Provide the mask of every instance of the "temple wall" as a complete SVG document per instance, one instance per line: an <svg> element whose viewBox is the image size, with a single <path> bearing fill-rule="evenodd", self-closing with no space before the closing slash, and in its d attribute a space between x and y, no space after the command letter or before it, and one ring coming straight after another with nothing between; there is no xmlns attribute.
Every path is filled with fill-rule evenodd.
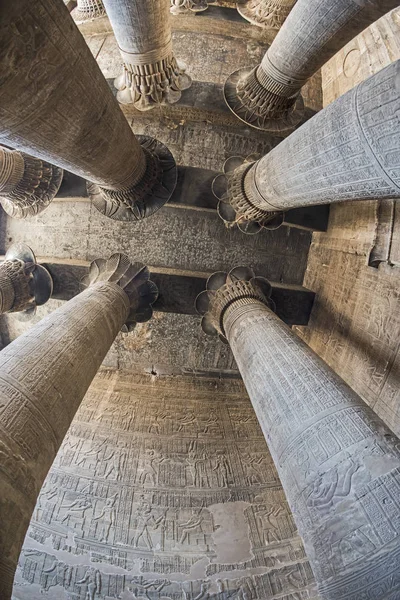
<svg viewBox="0 0 400 600"><path fill-rule="evenodd" d="M96 377L77 414L42 489L24 545L14 587L14 600L36 600L40 598L78 600L113 599L140 600L267 599L304 600L314 598L312 574L263 436L242 383L238 380L178 378L156 378L105 371Z"/></svg>

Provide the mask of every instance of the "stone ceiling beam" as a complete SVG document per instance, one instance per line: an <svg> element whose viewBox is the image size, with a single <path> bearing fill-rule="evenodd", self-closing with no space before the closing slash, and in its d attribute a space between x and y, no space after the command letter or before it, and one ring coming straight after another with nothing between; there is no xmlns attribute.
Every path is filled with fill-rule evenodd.
<svg viewBox="0 0 400 600"><path fill-rule="evenodd" d="M304 106L300 91L313 74L352 39L362 31L392 9L400 5L398 0L298 0L273 42L262 59L261 64L254 68L243 68L236 71L227 79L225 86L225 99L229 107L240 120L255 128L270 131L290 130L297 126L302 119Z"/></svg>
<svg viewBox="0 0 400 600"><path fill-rule="evenodd" d="M161 269L156 267L149 267L152 281L158 286L159 294L153 306L155 311L188 315L196 314L194 303L197 295L204 289L208 274L187 273L183 274L176 270ZM279 308L278 312L281 318L290 325L307 325L311 312L315 296L313 292L299 285L281 284L272 282L272 294ZM39 259L40 263L48 270L52 277L54 286L52 297L61 300L69 300L78 294L80 290L80 280L88 273L89 263L82 261L73 261L44 257Z"/></svg>
<svg viewBox="0 0 400 600"><path fill-rule="evenodd" d="M6 0L0 4L0 119L1 123L0 142L33 155L59 167L67 169L93 182L91 194L100 211L113 219L136 220L154 213L169 199L176 182L176 172L174 159L166 147L151 138L136 138L118 105L84 39L77 28L62 0L39 0L33 4L28 0Z"/></svg>
<svg viewBox="0 0 400 600"><path fill-rule="evenodd" d="M178 175L176 187L167 206L215 212L217 209L218 201L211 191L212 183L218 172L194 167L178 166ZM328 205L301 207L285 212L283 225L313 231L326 231L328 226L329 210ZM84 199L88 197L85 180L65 170L63 180L57 196L58 199L65 198L80 198Z"/></svg>

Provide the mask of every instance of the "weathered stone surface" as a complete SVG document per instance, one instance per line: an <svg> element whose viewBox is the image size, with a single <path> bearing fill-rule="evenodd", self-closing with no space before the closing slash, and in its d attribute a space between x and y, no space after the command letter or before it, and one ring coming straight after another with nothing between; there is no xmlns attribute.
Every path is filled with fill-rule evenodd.
<svg viewBox="0 0 400 600"><path fill-rule="evenodd" d="M328 600L365 597L373 599L399 593L400 583L396 575L400 561L400 529L397 525L400 511L400 454L399 441L376 415L312 350L284 325L263 300L241 294L235 278L210 296L210 312L218 308L223 332L229 342L279 474L315 576L321 596Z"/></svg>
<svg viewBox="0 0 400 600"><path fill-rule="evenodd" d="M16 600L27 600L42 594L71 595L78 600L101 597L191 600L210 597L219 600L237 597L270 600L284 597L305 600L316 597L312 574L286 502L275 469L241 382L208 378L135 376L128 373L102 371L96 378L78 412L42 489L24 546L13 592Z"/></svg>
<svg viewBox="0 0 400 600"><path fill-rule="evenodd" d="M249 0L242 5L238 4L238 12L247 20L253 24L266 29L279 30L295 4L296 0Z"/></svg>

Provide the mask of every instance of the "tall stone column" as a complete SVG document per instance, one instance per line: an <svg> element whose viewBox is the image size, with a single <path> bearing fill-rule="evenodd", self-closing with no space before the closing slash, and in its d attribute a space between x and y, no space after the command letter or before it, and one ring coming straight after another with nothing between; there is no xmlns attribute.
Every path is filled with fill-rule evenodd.
<svg viewBox="0 0 400 600"><path fill-rule="evenodd" d="M168 200L176 184L176 166L172 156L166 147L151 138L136 139L87 45L76 26L62 0L3 0L0 4L0 142L33 155L76 174L96 184L89 189L96 208L113 219L135 220L151 215Z"/></svg>
<svg viewBox="0 0 400 600"><path fill-rule="evenodd" d="M61 184L63 173L61 169L46 162L23 153L0 146L0 201L4 209L13 218L24 218L34 216L46 208L54 198Z"/></svg>
<svg viewBox="0 0 400 600"><path fill-rule="evenodd" d="M171 5L170 12L175 15L188 13L189 12L202 12L208 8L208 0L170 0Z"/></svg>
<svg viewBox="0 0 400 600"><path fill-rule="evenodd" d="M400 95L400 61L397 61L363 82L320 112L288 137L261 159L252 163L246 162L226 174L225 181L218 180L219 196L222 202L220 212L225 214L231 210L231 219L239 223L244 221L264 224L277 217L277 212L304 206L355 200L400 198L400 122L396 116L399 109Z"/></svg>
<svg viewBox="0 0 400 600"><path fill-rule="evenodd" d="M296 1L297 0L250 0L244 4L238 4L237 7L239 14L251 23L265 29L279 30L288 16Z"/></svg>
<svg viewBox="0 0 400 600"><path fill-rule="evenodd" d="M399 0L298 0L269 49L264 56L260 65L254 68L242 68L234 72L226 81L224 91L226 103L238 118L253 127L264 130L278 132L294 128L303 118L303 102L299 91L310 77L350 40L367 27L399 4Z"/></svg>
<svg viewBox="0 0 400 600"><path fill-rule="evenodd" d="M123 72L115 81L115 85L118 90L117 97L121 103L133 103L138 110L145 111L163 103L176 103L181 96L181 91L191 86L191 79L184 72L183 66L178 63L174 55L172 45L172 34L168 0L137 0L133 2L129 0L103 0L121 53L123 64Z"/></svg>
<svg viewBox="0 0 400 600"><path fill-rule="evenodd" d="M53 281L47 269L37 263L36 258L33 252L27 245L19 243L10 247L6 254L2 263L0 263L0 314L11 312L15 312L22 313L21 318L31 317L35 312L36 307L45 304L51 296L53 289Z"/></svg>
<svg viewBox="0 0 400 600"><path fill-rule="evenodd" d="M77 0L77 4L76 8L72 11L72 15L75 21L78 22L92 19L104 16L106 15L105 6L104 8L103 0Z"/></svg>
<svg viewBox="0 0 400 600"><path fill-rule="evenodd" d="M274 313L269 298L269 285L265 279L255 277L251 269L240 267L228 273L217 273L208 280L207 289L198 298L198 307L203 314L203 329L224 336L230 345L270 450L316 578L321 598L327 600L395 599L400 594L400 441L362 400L301 340Z"/></svg>
<svg viewBox="0 0 400 600"><path fill-rule="evenodd" d="M131 264L127 256L116 254L107 261L95 260L83 284L87 289L44 319L0 352L0 449L1 455L0 478L0 597L5 600L11 597L13 578L23 540L42 484L78 407L117 334L124 325L130 328L138 321L144 321L151 317L151 304L157 298L157 288L149 279L149 272L142 264Z"/></svg>

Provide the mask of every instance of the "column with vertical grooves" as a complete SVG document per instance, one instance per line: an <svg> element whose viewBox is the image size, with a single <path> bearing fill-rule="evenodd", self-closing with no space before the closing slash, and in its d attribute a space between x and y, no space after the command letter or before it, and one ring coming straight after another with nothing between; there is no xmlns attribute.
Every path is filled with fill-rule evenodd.
<svg viewBox="0 0 400 600"><path fill-rule="evenodd" d="M77 409L111 345L123 325L146 320L151 317L151 303L156 299L157 289L149 279L148 270L141 264L132 264L124 255L116 254L107 261L102 260L94 261L84 283L88 288L45 318L2 350L0 354L0 562L0 597L5 600L10 599L14 574L22 544L39 491Z"/></svg>
<svg viewBox="0 0 400 600"><path fill-rule="evenodd" d="M243 68L236 71L227 79L224 90L225 100L234 114L249 125L259 129L278 132L292 129L301 122L303 115L303 104L300 91L310 77L347 43L376 20L400 4L399 0L298 0L259 65L254 68Z"/></svg>
<svg viewBox="0 0 400 600"><path fill-rule="evenodd" d="M396 61L354 88L316 115L257 162L244 164L227 174L227 191L222 200L234 209L238 220L260 221L280 211L306 206L356 200L400 198L400 123L398 115L400 108L400 61Z"/></svg>
<svg viewBox="0 0 400 600"><path fill-rule="evenodd" d="M28 0L3 0L0 4L0 120L2 124L0 141L10 146L77 174L96 185L96 189L91 191L96 207L109 217L125 220L136 220L150 215L168 200L176 184L176 167L172 156L165 147L156 141L138 140L133 133L87 45L76 26L62 0L39 0L33 4Z"/></svg>
<svg viewBox="0 0 400 600"><path fill-rule="evenodd" d="M212 334L211 324L229 343L270 450L309 559L323 600L378 600L398 598L400 589L400 441L354 391L274 314L268 295L266 280L254 276L250 269L242 267L233 270L227 275L217 273L208 280L206 296L200 295L197 304L207 311L202 328Z"/></svg>
<svg viewBox="0 0 400 600"><path fill-rule="evenodd" d="M181 91L191 86L191 79L186 75L182 66L178 64L173 52L172 43L172 32L168 0L137 0L133 2L129 0L103 0L121 53L123 64L123 73L114 81L118 91L117 98L122 103L133 103L138 110L148 110L163 103L173 103L178 101L181 95Z"/></svg>

